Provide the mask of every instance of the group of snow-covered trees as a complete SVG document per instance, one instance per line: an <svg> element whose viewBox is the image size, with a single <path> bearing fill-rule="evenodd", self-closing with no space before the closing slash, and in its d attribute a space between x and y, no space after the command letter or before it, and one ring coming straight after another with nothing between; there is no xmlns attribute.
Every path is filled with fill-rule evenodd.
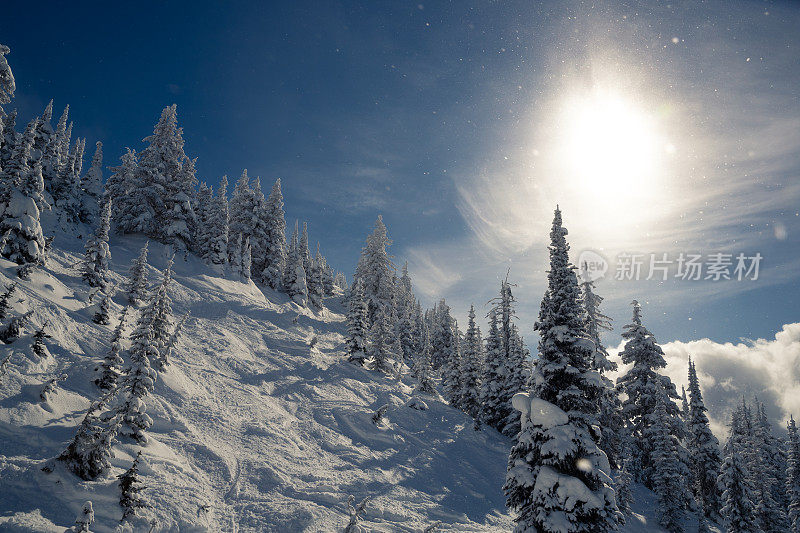
<svg viewBox="0 0 800 533"><path fill-rule="evenodd" d="M380 216L364 247L347 298L347 348L349 361L393 374L408 370L417 382L418 392L442 395L451 405L474 417L476 429L484 424L514 439L504 487L508 506L517 513L517 531L610 531L618 529L631 509L634 480L656 493L659 523L670 532L684 531L686 515L696 515L702 531L707 531L709 522L724 523L728 531L800 531L800 443L794 421L790 421L788 442L774 436L761 403L751 412L745 403L734 413L729 441L722 450L710 427L694 361L688 361L688 390L681 409L676 402L681 399L673 382L661 372L667 364L654 336L643 324L641 306L634 300L632 321L623 328L624 348L619 355L626 368L614 384L607 374L618 369L600 338L603 331L611 330L610 319L601 311L602 298L586 275L580 280L571 261L560 210L556 210L551 232L549 280L535 328L539 334L538 357L532 360L516 325L514 287L507 279L501 282L499 296L489 302L487 334L482 337L474 306L469 311L466 332L461 331L444 299L424 313L414 295L407 265L398 276L387 249L391 242Z"/></svg>
<svg viewBox="0 0 800 533"><path fill-rule="evenodd" d="M225 271L285 292L299 304L321 307L324 298L336 292L334 271L317 247L315 255L311 253L306 223L299 233L297 225L291 238L287 243L284 206L280 179L276 180L268 197L264 196L259 178L251 179L245 169L228 197L228 179L224 176L216 190L204 182L197 185L195 161L185 154L182 130L178 125L176 105L165 107L152 134L144 139L146 147L138 153L130 149L123 155L119 166L114 167L106 185L105 199L112 205L114 226L119 233L140 233L171 246L178 253L193 252L221 272Z"/></svg>

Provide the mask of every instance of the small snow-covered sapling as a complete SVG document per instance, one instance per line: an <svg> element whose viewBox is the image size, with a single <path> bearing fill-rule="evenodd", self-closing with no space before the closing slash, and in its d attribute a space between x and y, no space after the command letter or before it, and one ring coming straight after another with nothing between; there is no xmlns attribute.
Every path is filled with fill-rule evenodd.
<svg viewBox="0 0 800 533"><path fill-rule="evenodd" d="M6 344L10 344L20 337L24 327L32 313L29 312L17 317L12 318L7 326L0 331L0 340Z"/></svg>
<svg viewBox="0 0 800 533"><path fill-rule="evenodd" d="M130 468L127 471L117 476L121 493L119 504L124 510L120 521L124 522L128 517L136 514L137 510L146 507L138 493L144 488L138 478L138 468L141 455L139 451Z"/></svg>
<svg viewBox="0 0 800 533"><path fill-rule="evenodd" d="M50 395L55 391L59 382L64 381L67 377L66 373L52 378L46 382L41 390L39 395L40 399L43 403L48 403Z"/></svg>
<svg viewBox="0 0 800 533"><path fill-rule="evenodd" d="M348 499L349 524L344 528L344 533L361 533L362 529L358 524L359 520L364 514L366 505L369 501L369 497L365 497L358 505L354 505L355 501L355 497L351 494Z"/></svg>
<svg viewBox="0 0 800 533"><path fill-rule="evenodd" d="M94 513L92 503L91 501L86 501L83 506L82 510L76 517L75 524L70 530L74 533L90 533L89 527L94 521Z"/></svg>
<svg viewBox="0 0 800 533"><path fill-rule="evenodd" d="M49 353L44 342L46 338L51 338L50 334L46 333L45 328L49 325L46 321L34 334L33 339L32 350L38 357L42 358L46 358L49 354Z"/></svg>
<svg viewBox="0 0 800 533"><path fill-rule="evenodd" d="M6 318L10 307L10 299L17 287L17 282L15 282L7 287L5 291L0 296L0 320Z"/></svg>
<svg viewBox="0 0 800 533"><path fill-rule="evenodd" d="M378 425L383 421L383 417L389 407L389 404L384 404L386 405L381 406L378 410L374 412L371 419L374 424Z"/></svg>
<svg viewBox="0 0 800 533"><path fill-rule="evenodd" d="M423 530L423 533L433 533L438 530L441 525L441 521L436 521Z"/></svg>
<svg viewBox="0 0 800 533"><path fill-rule="evenodd" d="M30 275L35 267L38 266L34 263L26 263L22 265L17 269L17 274L18 278L25 280L30 280Z"/></svg>
<svg viewBox="0 0 800 533"><path fill-rule="evenodd" d="M98 309L92 318L92 321L97 324L104 325L110 324L111 299L114 291L113 285L104 291L97 291L103 296L99 304Z"/></svg>

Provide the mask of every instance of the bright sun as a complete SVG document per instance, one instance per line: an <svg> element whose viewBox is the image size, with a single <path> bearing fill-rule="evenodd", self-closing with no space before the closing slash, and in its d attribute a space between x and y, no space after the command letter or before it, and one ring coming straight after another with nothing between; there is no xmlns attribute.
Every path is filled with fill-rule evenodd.
<svg viewBox="0 0 800 533"><path fill-rule="evenodd" d="M631 215L631 210L640 211L641 202L653 196L658 190L659 159L663 151L655 126L649 116L632 102L614 94L595 93L591 95L566 100L563 106L558 129L560 133L558 141L560 174L573 195L579 196L583 205L600 205L612 210L624 209Z"/></svg>

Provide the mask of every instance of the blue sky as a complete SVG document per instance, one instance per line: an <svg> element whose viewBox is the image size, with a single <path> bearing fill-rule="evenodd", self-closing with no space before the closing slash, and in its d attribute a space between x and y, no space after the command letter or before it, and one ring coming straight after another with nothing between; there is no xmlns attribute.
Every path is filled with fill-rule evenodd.
<svg viewBox="0 0 800 533"><path fill-rule="evenodd" d="M41 3L35 10L18 3L2 7L0 41L12 49L8 58L18 82L16 105L26 121L54 97L57 113L69 102L77 135L105 142L106 165L116 164L126 145L139 148L164 106L176 102L190 156L197 156L199 178L215 185L224 173L234 180L245 167L267 187L282 177L289 220L304 219L334 266L350 274L375 217L382 212L395 244L392 251L399 263L407 258L424 304L445 296L462 318L473 301L479 308L495 294L508 268L516 287L522 331L529 337L543 290L548 227L555 204L561 203L574 251L593 248L612 260L617 253L760 252L764 257L760 279L752 282L600 281L597 286L617 327L627 322L631 298L645 302L645 321L660 340L769 338L785 324L798 321L800 294L800 33L800 6L790 2L619 3L614 2L421 2L159 3ZM579 135L570 128L576 115ZM604 146L615 152L609 163Z"/></svg>

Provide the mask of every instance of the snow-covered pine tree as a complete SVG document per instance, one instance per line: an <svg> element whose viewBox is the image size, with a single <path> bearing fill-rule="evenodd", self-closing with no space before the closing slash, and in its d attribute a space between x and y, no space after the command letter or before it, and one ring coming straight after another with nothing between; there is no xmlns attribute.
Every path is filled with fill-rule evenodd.
<svg viewBox="0 0 800 533"><path fill-rule="evenodd" d="M252 222L250 228L251 233L249 240L252 250L252 264L251 269L254 274L252 278L261 283L265 282L261 275L264 271L267 265L266 261L266 251L270 237L269 234L269 216L267 203L261 185L260 178L257 177L252 184L252 193L253 203Z"/></svg>
<svg viewBox="0 0 800 533"><path fill-rule="evenodd" d="M122 342L126 325L127 314L130 307L125 306L120 315L119 321L112 335L109 349L103 360L94 371L99 374L94 380L95 385L101 390L105 391L109 391L114 389L122 372L124 361L121 355L122 349Z"/></svg>
<svg viewBox="0 0 800 533"><path fill-rule="evenodd" d="M90 287L98 288L103 292L108 286L110 281L109 274L109 269L111 254L108 242L109 238L111 215L111 201L107 199L101 210L97 228L93 236L86 241L84 257L82 268L82 278Z"/></svg>
<svg viewBox="0 0 800 533"><path fill-rule="evenodd" d="M4 291L0 296L0 320L4 320L7 316L11 305L10 301L13 294L17 289L18 283L14 281L12 284L6 287Z"/></svg>
<svg viewBox="0 0 800 533"><path fill-rule="evenodd" d="M396 293L395 297L397 317L397 333L403 356L403 360L409 367L413 365L413 360L417 354L416 327L417 320L416 313L416 302L413 291L411 279L408 270L408 265L406 261L402 268L402 274L396 286Z"/></svg>
<svg viewBox="0 0 800 533"><path fill-rule="evenodd" d="M663 393L658 396L658 403L654 411L648 415L649 422L645 430L645 437L652 451L651 455L652 465L651 482L658 501L657 515L660 525L670 533L682 533L684 529L681 523L686 500L686 477L688 473L685 465L681 460L677 438L671 432L670 422L667 414L666 403L670 401L667 395Z"/></svg>
<svg viewBox="0 0 800 533"><path fill-rule="evenodd" d="M241 267L240 271L242 279L248 280L251 278L252 258L252 248L249 236L243 241L240 254L241 258Z"/></svg>
<svg viewBox="0 0 800 533"><path fill-rule="evenodd" d="M620 451L620 465L614 485L617 505L622 515L620 523L624 524L626 515L631 513L631 507L634 501L632 489L633 476L631 472L632 464L632 460L629 444L623 444Z"/></svg>
<svg viewBox="0 0 800 533"><path fill-rule="evenodd" d="M354 282L359 278L363 280L365 296L368 308L368 320L371 325L380 310L393 305L393 274L395 269L387 252L387 247L392 244L388 237L386 228L380 215L376 220L373 232L367 239L360 256L354 276Z"/></svg>
<svg viewBox="0 0 800 533"><path fill-rule="evenodd" d="M764 404L756 401L756 413L754 423L753 443L756 451L756 461L754 470L751 474L754 481L756 506L756 519L761 531L765 533L777 533L787 531L789 527L786 511L783 505L786 485L785 479L786 467L780 452L782 444L776 439L771 430L771 425L767 417Z"/></svg>
<svg viewBox="0 0 800 533"><path fill-rule="evenodd" d="M45 339L52 338L46 331L48 324L47 322L35 331L31 348L33 353L38 357L43 359L49 356L50 354L45 343Z"/></svg>
<svg viewBox="0 0 800 533"><path fill-rule="evenodd" d="M229 251L229 265L231 274L237 276L242 276L242 255L243 237L241 233L238 233L229 243L228 249Z"/></svg>
<svg viewBox="0 0 800 533"><path fill-rule="evenodd" d="M148 264L147 260L149 241L146 241L140 252L139 256L134 260L129 270L129 274L125 286L128 301L134 305L144 301L148 290L147 271Z"/></svg>
<svg viewBox="0 0 800 533"><path fill-rule="evenodd" d="M505 393L505 381L506 369L496 309L492 308L489 313L489 329L485 344L485 357L481 385L482 422L500 431L508 418L510 410Z"/></svg>
<svg viewBox="0 0 800 533"><path fill-rule="evenodd" d="M111 319L110 318L112 299L114 291L114 285L109 285L104 289L99 291L98 293L101 297L98 304L98 308L92 318L92 321L97 324L106 325L110 324Z"/></svg>
<svg viewBox="0 0 800 533"><path fill-rule="evenodd" d="M364 300L363 285L363 281L359 280L355 285L348 301L347 328L347 337L346 342L348 357L348 361L363 366L366 358L367 344L369 329L367 322L367 306Z"/></svg>
<svg viewBox="0 0 800 533"><path fill-rule="evenodd" d="M79 217L82 222L89 224L95 223L95 219L100 208L100 204L103 193L103 186L102 167L103 159L102 142L97 141L95 150L90 167L80 180L81 193L82 191Z"/></svg>
<svg viewBox="0 0 800 533"><path fill-rule="evenodd" d="M73 224L79 221L80 203L80 173L79 169L81 162L78 157L82 157L81 144L81 139L77 139L70 151L69 138L71 134L72 122L67 130L66 146L62 147L65 151L60 162L57 178L54 183L52 194L56 210L60 218L64 223Z"/></svg>
<svg viewBox="0 0 800 533"><path fill-rule="evenodd" d="M605 374L616 371L618 366L616 362L610 360L608 352L600 337L603 331L612 331L611 319L601 311L600 306L604 299L595 292L594 283L586 271L586 265L583 265L581 288L583 309L586 322L586 332L595 347L592 362L592 369L600 373L603 379L604 389L599 398L600 424L602 435L599 446L606 452L612 467L619 467L622 442L622 422L620 414L621 403L614 384Z"/></svg>
<svg viewBox="0 0 800 533"><path fill-rule="evenodd" d="M694 362L690 358L688 379L689 383L689 398L687 420L687 447L691 463L693 478L692 488L696 499L700 505L703 515L710 520L717 521L721 507L721 496L718 481L722 460L718 441L711 430L704 403Z"/></svg>
<svg viewBox="0 0 800 533"><path fill-rule="evenodd" d="M196 160L185 156L180 161L180 168L174 179L167 179L165 188L164 211L160 221L161 231L164 242L171 245L176 252L182 252L185 260L189 251L195 248L192 240L197 222L194 210L197 183L196 172Z"/></svg>
<svg viewBox="0 0 800 533"><path fill-rule="evenodd" d="M44 185L41 162L35 161L22 183L21 188L22 195L32 198L40 212L52 209L44 197Z"/></svg>
<svg viewBox="0 0 800 533"><path fill-rule="evenodd" d="M434 374L431 362L431 356L432 348L430 340L430 334L427 323L423 322L422 327L422 348L414 360L413 365L414 376L417 382L416 390L422 393L429 394L435 394L435 389Z"/></svg>
<svg viewBox="0 0 800 533"><path fill-rule="evenodd" d="M308 273L307 280L309 299L312 304L318 308L322 308L325 295L323 280L323 264L321 264L322 257L319 250L319 243L317 243L316 256L310 259L310 269Z"/></svg>
<svg viewBox="0 0 800 533"><path fill-rule="evenodd" d="M124 394L123 400L115 409L115 415L119 416L122 426L120 432L143 444L147 442L145 432L152 424L152 420L146 413L146 406L144 399L153 391L158 372L153 369L153 365L162 365L162 348L168 340L172 329L171 318L171 305L168 293L171 277L172 260L171 259L163 273L162 282L156 289L138 318L137 325L130 337L132 342L129 352L129 361L121 381L122 390Z"/></svg>
<svg viewBox="0 0 800 533"><path fill-rule="evenodd" d="M83 506L82 510L76 518L75 523L69 531L76 533L90 533L90 529L89 526L95 521L94 513L91 501L86 501Z"/></svg>
<svg viewBox="0 0 800 533"><path fill-rule="evenodd" d="M120 207L125 209L119 215L119 228L126 233L143 233L152 238L163 241L169 238L168 244L176 244L186 216L191 216L180 206L184 199L180 192L190 195L186 185L194 180L194 175L184 171L184 163L187 159L183 147L182 128L178 127L176 104L164 108L152 134L143 140L148 144L138 155L138 164L135 169L131 187L127 192L127 197Z"/></svg>
<svg viewBox="0 0 800 533"><path fill-rule="evenodd" d="M26 313L12 318L6 326L0 330L0 341L6 344L10 344L16 341L22 334L26 324L27 324L32 313L32 310Z"/></svg>
<svg viewBox="0 0 800 533"><path fill-rule="evenodd" d="M308 233L307 222L303 222L298 247L298 251L302 260L302 264L308 278L309 275L312 269L312 258L309 245L309 237Z"/></svg>
<svg viewBox="0 0 800 533"><path fill-rule="evenodd" d="M516 325L510 324L511 333L509 337L509 346L506 352L508 372L505 379L506 395L513 398L514 393L527 390L531 374L530 363L530 353L525 347ZM512 413L506 419L501 432L508 436L515 437L519 432L521 428L521 420L517 413L512 409Z"/></svg>
<svg viewBox="0 0 800 533"><path fill-rule="evenodd" d="M462 345L461 378L461 389L460 394L462 410L473 418L478 426L480 424L481 406L481 377L483 361L483 344L480 329L476 323L474 306L471 304L468 316L468 323Z"/></svg>
<svg viewBox="0 0 800 533"><path fill-rule="evenodd" d="M51 144L51 156L54 166L53 170L56 176L63 162L61 155L65 157L68 150L69 140L67 134L69 118L69 105L66 105L61 115L57 124L53 141ZM64 148L62 155L62 148ZM70 135L71 137L71 128Z"/></svg>
<svg viewBox="0 0 800 533"><path fill-rule="evenodd" d="M364 498L360 503L356 505L354 496L350 495L348 499L348 506L349 520L348 525L344 528L344 533L360 533L364 530L358 524L360 519L365 512L366 506L369 501L369 497Z"/></svg>
<svg viewBox="0 0 800 533"><path fill-rule="evenodd" d="M432 349L432 367L440 372L442 380L442 387L445 399L455 408L461 408L461 356L458 344L458 330L456 322L450 313L450 308L443 298L434 308L430 325L430 334Z"/></svg>
<svg viewBox="0 0 800 533"><path fill-rule="evenodd" d="M513 399L514 407L522 412L522 428L509 457L505 489L507 507L517 512L515 532L616 531L619 518L607 457L597 444L594 430L599 416L596 398L602 392L597 375L591 368L593 345L586 337L575 268L569 261L566 229L562 226L561 213L557 207L552 225L548 285L535 328L540 333L539 356L535 363L531 394L519 393Z"/></svg>
<svg viewBox="0 0 800 533"><path fill-rule="evenodd" d="M633 443L634 477L652 488L652 449L645 436L651 417L660 403L664 404L671 432L679 441L685 438L685 429L680 411L672 399L678 399L677 391L669 377L660 374L656 371L666 366L662 349L656 342L654 336L641 323L641 308L638 302L633 301L633 322L625 326L622 336L626 343L621 355L623 364L631 364L630 369L617 379L617 390L628 397L622 402L622 418ZM664 394L668 395L665 400L660 397Z"/></svg>
<svg viewBox="0 0 800 533"><path fill-rule="evenodd" d="M150 299L150 304L143 314L148 314L152 325L153 341L159 354L156 359L151 359L151 364L160 371L164 371L169 362L168 358L169 344L175 329L172 308L172 303L169 292L171 286L173 273L172 271L173 259L170 259L162 274L162 281L153 292Z"/></svg>
<svg viewBox="0 0 800 533"><path fill-rule="evenodd" d="M110 460L114 455L112 449L112 444L119 427L118 420L105 421L97 416L97 412L104 407L108 394L98 401L91 403L75 435L66 448L56 459L64 463L67 468L74 474L84 480L93 480L107 472L110 468Z"/></svg>
<svg viewBox="0 0 800 533"><path fill-rule="evenodd" d="M719 476L719 484L723 490L722 499L723 505L721 512L726 533L756 533L759 529L755 520L753 494L749 479L749 475L744 464L738 445L734 443L727 449L724 461Z"/></svg>
<svg viewBox="0 0 800 533"><path fill-rule="evenodd" d="M16 89L14 76L5 56L10 52L10 48L8 46L0 44L0 118L3 118L5 114L3 110L2 105L10 102L14 95Z"/></svg>
<svg viewBox="0 0 800 533"><path fill-rule="evenodd" d="M227 195L227 191L228 183L227 176L223 176L219 185L217 191L210 213L208 229L209 239L209 249L208 260L210 264L215 266L220 272L223 271L228 260L229 222L229 215Z"/></svg>
<svg viewBox="0 0 800 533"><path fill-rule="evenodd" d="M324 293L326 297L334 296L336 292L334 282L334 269L329 265L325 256L320 256L315 259L319 261L322 272L322 278Z"/></svg>
<svg viewBox="0 0 800 533"><path fill-rule="evenodd" d="M33 138L33 130L29 127L25 134L19 138L11 160L3 170L5 174L3 191L0 197L0 235L4 236L0 255L20 265L30 264L40 265L45 263L45 241L40 221L40 211L37 206L35 193L32 197L28 187L23 187L30 171L28 164Z"/></svg>
<svg viewBox="0 0 800 533"><path fill-rule="evenodd" d="M790 523L790 533L800 533L800 441L796 424L792 416L787 424L788 438L787 444L788 452L788 462L786 484L786 491L788 499L788 519Z"/></svg>
<svg viewBox="0 0 800 533"><path fill-rule="evenodd" d="M121 520L122 523L130 516L134 516L137 512L137 510L145 507L145 503L138 493L145 488L139 479L139 464L141 457L141 451L138 451L130 468L121 474L117 476L120 493L120 498L119 503L123 510L123 514Z"/></svg>
<svg viewBox="0 0 800 533"><path fill-rule="evenodd" d="M266 246L264 254L265 262L264 270L261 274L261 279L273 289L277 290L283 287L282 278L286 263L286 226L280 177L274 184L266 203L267 237Z"/></svg>
<svg viewBox="0 0 800 533"><path fill-rule="evenodd" d="M136 177L138 165L138 159L135 151L128 148L121 158L121 165L111 168L111 174L105 184L104 200L112 200L112 217L116 231L123 233L133 232L134 219L123 217L123 213L130 213L138 208L128 205L135 200L135 194L131 192L136 186Z"/></svg>
<svg viewBox="0 0 800 533"><path fill-rule="evenodd" d="M372 324L369 333L369 340L367 348L367 354L371 359L373 369L389 374L393 372L395 362L399 360L400 355L399 350L399 345L395 337L391 312L390 308L384 308Z"/></svg>
<svg viewBox="0 0 800 533"><path fill-rule="evenodd" d="M45 158L48 146L51 143L55 133L52 126L53 104L55 102L51 99L46 106L42 114L39 118L35 132L32 153L32 160L39 161L44 165L43 159Z"/></svg>
<svg viewBox="0 0 800 533"><path fill-rule="evenodd" d="M231 237L231 245L235 239L234 236L241 235L243 240L252 235L254 225L256 201L254 191L251 187L247 169L244 169L241 176L235 185L232 194L229 206L230 219L229 226L229 233ZM239 252L235 250L228 250L234 255Z"/></svg>
<svg viewBox="0 0 800 533"><path fill-rule="evenodd" d="M294 231L288 249L286 267L283 277L283 286L285 291L293 301L300 305L306 305L308 294L305 271L303 267L303 262L299 251L298 234L298 226L296 222Z"/></svg>
<svg viewBox="0 0 800 533"><path fill-rule="evenodd" d="M214 201L213 195L213 191L204 181L200 183L196 198L197 204L195 210L197 221L195 228L193 240L194 248L197 254L206 264L210 264L211 245L210 241L211 235L210 230L213 214L212 209L212 205Z"/></svg>
<svg viewBox="0 0 800 533"><path fill-rule="evenodd" d="M341 293L345 293L348 289L348 285L346 279L346 275L342 272L337 272L334 278L334 287L340 291Z"/></svg>
<svg viewBox="0 0 800 533"><path fill-rule="evenodd" d="M13 154L18 142L19 135L16 131L16 124L17 112L16 109L3 117L0 117L0 121L3 125L2 137L0 137L0 170L8 171L9 165L13 159Z"/></svg>

